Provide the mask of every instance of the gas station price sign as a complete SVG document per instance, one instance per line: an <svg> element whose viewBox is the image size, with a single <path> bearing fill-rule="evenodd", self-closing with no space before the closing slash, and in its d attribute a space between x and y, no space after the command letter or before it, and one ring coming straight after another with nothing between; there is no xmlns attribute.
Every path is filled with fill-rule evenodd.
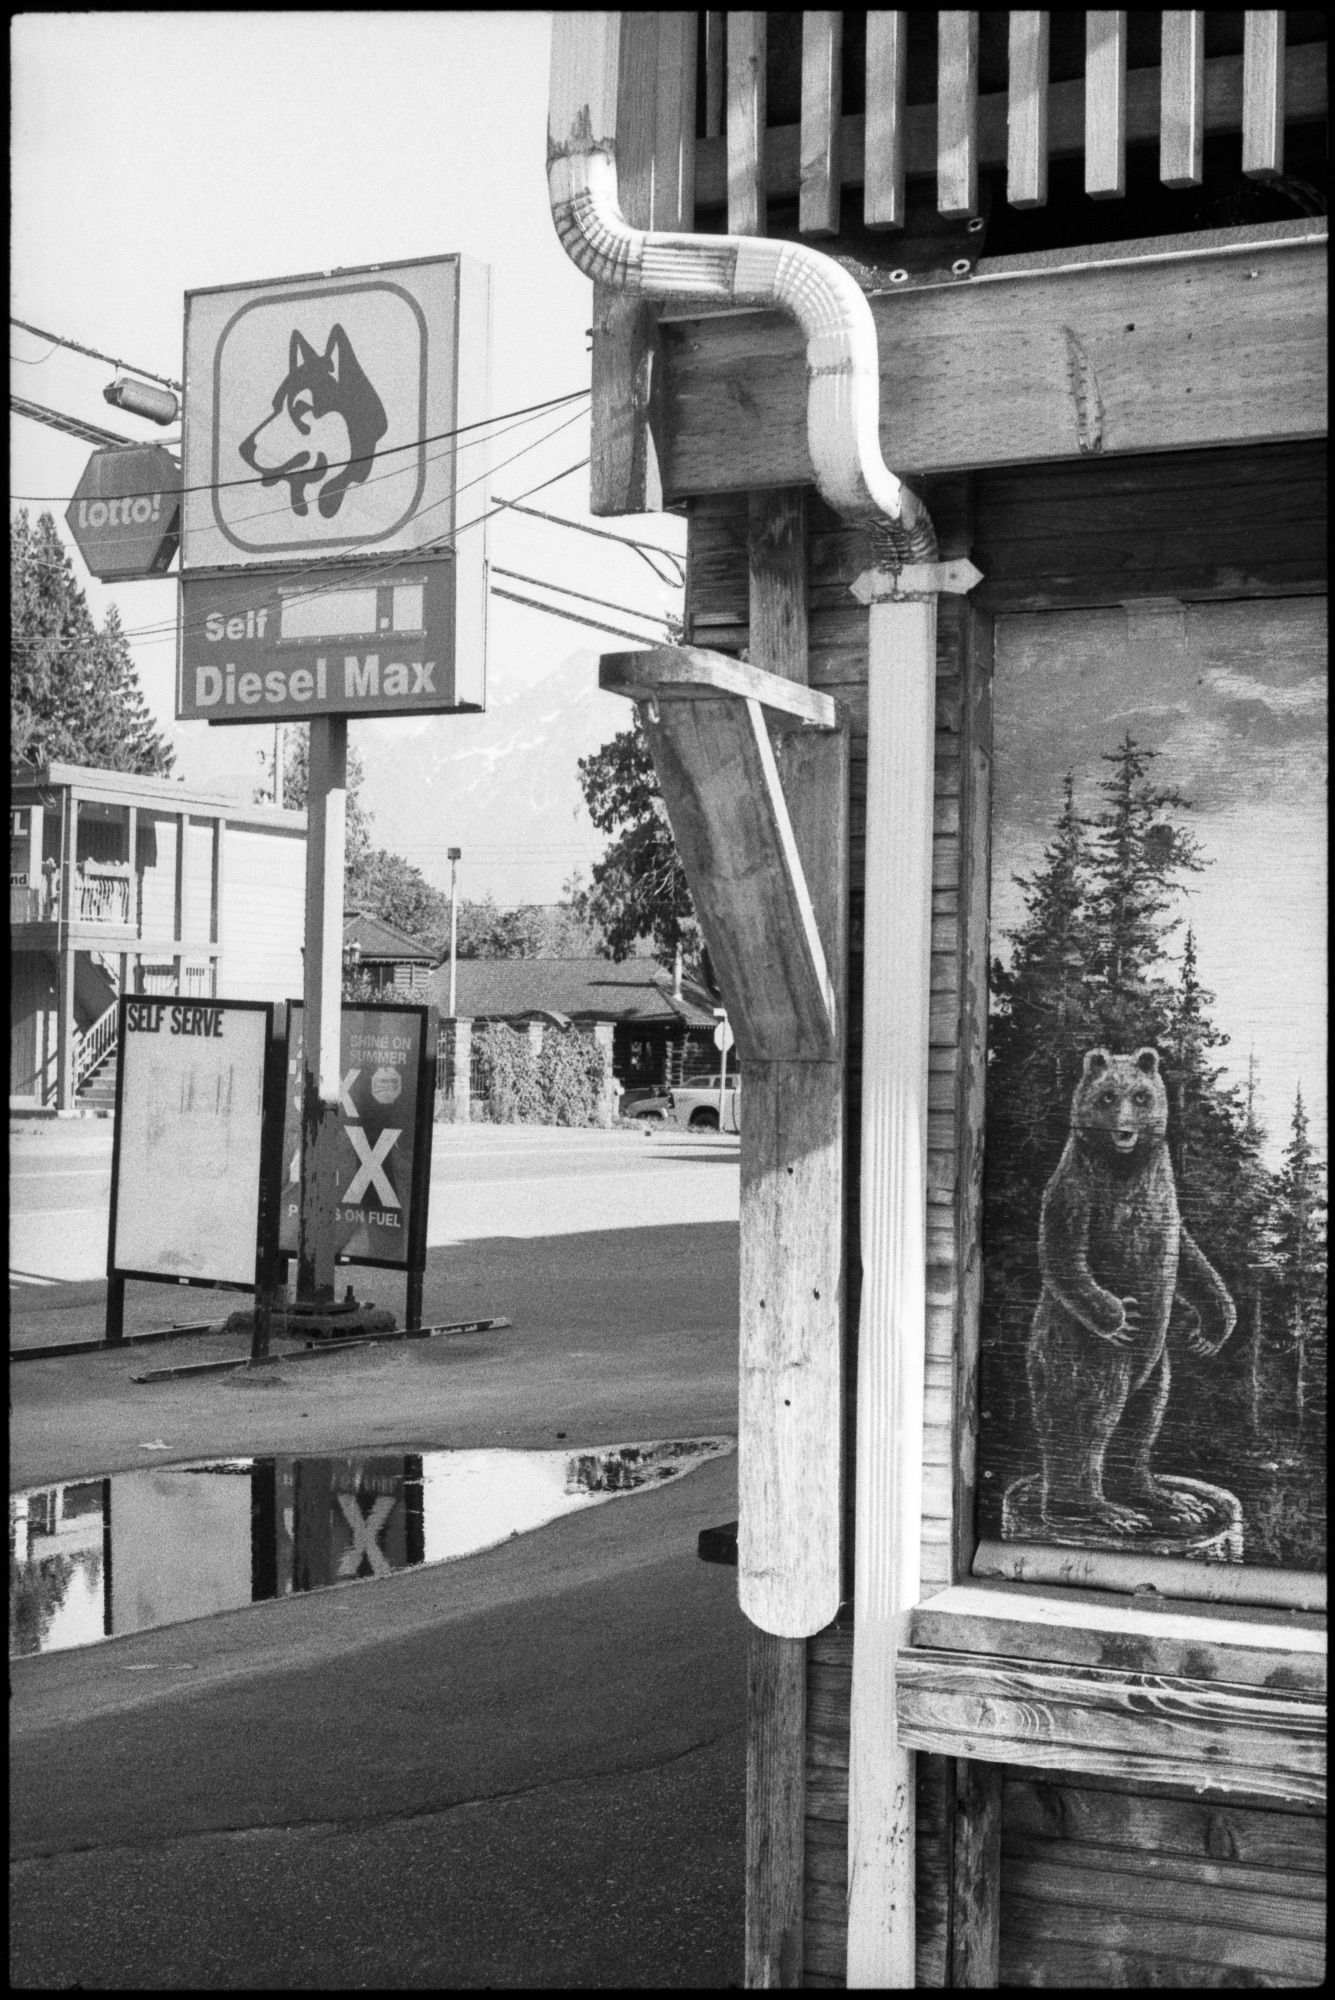
<svg viewBox="0 0 1335 2000"><path fill-rule="evenodd" d="M335 1261L410 1270L424 1269L433 1126L435 1053L429 1032L430 1010L426 1007L371 1003L342 1009L338 1127L339 1188L334 1217ZM290 1006L279 1247L285 1255L298 1254L303 1008L295 1001Z"/></svg>

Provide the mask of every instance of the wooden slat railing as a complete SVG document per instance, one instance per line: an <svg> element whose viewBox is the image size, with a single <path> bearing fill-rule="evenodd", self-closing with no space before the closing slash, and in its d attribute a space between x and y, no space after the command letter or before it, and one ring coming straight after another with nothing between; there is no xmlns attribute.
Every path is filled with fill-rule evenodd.
<svg viewBox="0 0 1335 2000"><path fill-rule="evenodd" d="M76 1031L74 1068L76 1089L116 1045L118 1002L113 1001L110 1007L82 1033Z"/></svg>
<svg viewBox="0 0 1335 2000"><path fill-rule="evenodd" d="M1046 12L1011 11L1009 22L1008 202L1015 208L1040 207L1046 205L1048 161L1049 17Z"/></svg>
<svg viewBox="0 0 1335 2000"><path fill-rule="evenodd" d="M1282 11L1246 11L1244 22L1243 84L1243 173L1263 180L1281 174L1283 163L1285 17Z"/></svg>
<svg viewBox="0 0 1335 2000"><path fill-rule="evenodd" d="M1124 196L1126 146L1158 139L1161 182L1172 189L1201 185L1204 137L1224 132L1241 134L1243 172L1262 180L1283 173L1284 120L1321 118L1326 112L1325 47L1317 44L1286 50L1283 13L1263 10L1245 14L1244 54L1205 59L1203 11L1163 11L1160 66L1127 71L1127 13L1092 11L1086 15L1086 74L1060 84L1049 81L1049 14L1017 11L1009 15L1009 88L980 97L978 87L979 14L946 9L937 14L938 83L936 104L906 104L908 14L874 10L866 16L867 113L841 115L841 13L804 12L800 125L765 128L766 14L749 12L705 15L705 138L696 143L696 197L705 207L727 205L729 234L764 233L766 198L798 195L798 233L815 239L839 233L841 189L862 184L865 226L887 230L904 226L906 177L936 175L938 212L951 218L976 213L980 171L1006 165L1008 204L1022 209L1046 204L1048 160L1084 154L1086 194L1106 200ZM683 35L680 49L692 79L681 92L681 111L694 101L694 41ZM657 79L658 150L663 146L664 87Z"/></svg>
<svg viewBox="0 0 1335 2000"><path fill-rule="evenodd" d="M889 228L902 227L905 220L905 125L907 70L907 25L904 13L897 11L868 11L866 34L866 168L864 190L864 218L868 226Z"/></svg>
<svg viewBox="0 0 1335 2000"><path fill-rule="evenodd" d="M803 235L819 237L837 235L840 221L840 167L839 150L842 104L841 74L843 18L840 12L805 11L802 16L801 173L799 200L799 230Z"/></svg>
<svg viewBox="0 0 1335 2000"><path fill-rule="evenodd" d="M938 14L938 158L937 162L938 212L944 216L971 216L977 209L978 167L978 13L947 10Z"/></svg>
<svg viewBox="0 0 1335 2000"><path fill-rule="evenodd" d="M1203 11L1171 10L1163 14L1160 84L1161 127L1160 136L1160 180L1171 190L1199 185L1202 180L1205 72Z"/></svg>
<svg viewBox="0 0 1335 2000"><path fill-rule="evenodd" d="M1121 198L1125 191L1126 100L1126 11L1089 11L1086 15L1085 137L1085 193L1095 199Z"/></svg>

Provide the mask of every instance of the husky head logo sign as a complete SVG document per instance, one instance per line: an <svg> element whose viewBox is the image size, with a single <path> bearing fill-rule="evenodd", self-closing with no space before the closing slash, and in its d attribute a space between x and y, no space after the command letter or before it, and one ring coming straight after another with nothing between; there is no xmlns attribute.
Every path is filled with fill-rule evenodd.
<svg viewBox="0 0 1335 2000"><path fill-rule="evenodd" d="M366 481L388 423L383 403L358 360L343 326L334 324L322 355L295 328L291 331L287 373L274 390L271 407L239 445L240 457L259 474L262 487L287 483L292 513L304 518L309 512L308 488L313 488L319 514L329 520L338 515L350 486Z"/></svg>

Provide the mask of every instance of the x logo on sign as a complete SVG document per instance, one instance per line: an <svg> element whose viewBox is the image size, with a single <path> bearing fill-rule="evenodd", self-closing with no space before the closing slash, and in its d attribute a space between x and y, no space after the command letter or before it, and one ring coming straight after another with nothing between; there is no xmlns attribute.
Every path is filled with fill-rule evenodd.
<svg viewBox="0 0 1335 2000"><path fill-rule="evenodd" d="M351 1577L357 1574L363 1561L367 1562L371 1576L392 1575L392 1567L379 1544L379 1538L395 1505L393 1496L380 1496L375 1500L368 1515L363 1516L357 1495L340 1493L335 1497L353 1535L353 1546L339 1558L338 1575Z"/></svg>
<svg viewBox="0 0 1335 2000"><path fill-rule="evenodd" d="M369 1147L363 1127L347 1124L345 1130L360 1163L358 1170L343 1197L345 1204L356 1204L363 1199L370 1184L374 1182L378 1199L387 1206L398 1209L401 1205L393 1188L380 1167L400 1134L402 1129L386 1128L380 1135L373 1150Z"/></svg>

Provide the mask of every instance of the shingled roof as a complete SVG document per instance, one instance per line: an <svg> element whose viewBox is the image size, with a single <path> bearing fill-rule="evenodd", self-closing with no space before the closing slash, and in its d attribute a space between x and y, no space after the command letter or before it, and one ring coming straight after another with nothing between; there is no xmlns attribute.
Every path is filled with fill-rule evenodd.
<svg viewBox="0 0 1335 2000"><path fill-rule="evenodd" d="M515 1019L542 1012L559 1013L574 1021L602 1021L650 1023L680 1021L690 1028L714 1028L713 998L695 982L684 980L681 1000L673 997L671 974L649 958L632 958L619 963L600 958L470 959L457 961L456 1008L459 1017ZM431 1000L443 1010L448 1006L448 967L441 967L431 976Z"/></svg>
<svg viewBox="0 0 1335 2000"><path fill-rule="evenodd" d="M361 963L378 962L435 965L439 963L440 953L419 943L378 918L361 912L353 912L345 919L343 939L345 949L355 943L359 948Z"/></svg>

